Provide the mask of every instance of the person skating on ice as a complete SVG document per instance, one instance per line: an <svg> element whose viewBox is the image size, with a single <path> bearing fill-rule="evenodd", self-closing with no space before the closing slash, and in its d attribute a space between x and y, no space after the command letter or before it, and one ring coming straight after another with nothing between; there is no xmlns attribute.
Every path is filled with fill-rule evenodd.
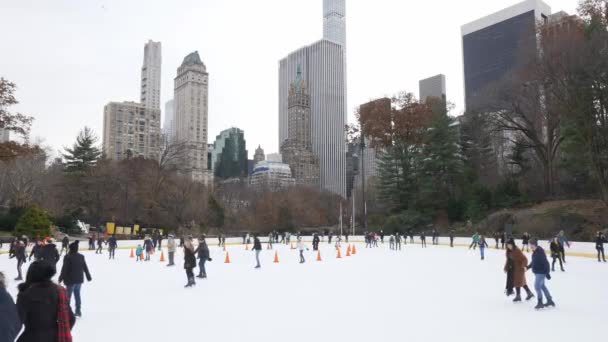
<svg viewBox="0 0 608 342"><path fill-rule="evenodd" d="M13 251L9 254L9 258L16 258L18 275L15 279L15 281L19 281L23 280L22 271L22 266L27 260L25 250L25 246L23 242L21 241L16 241L16 245L13 249Z"/></svg>
<svg viewBox="0 0 608 342"><path fill-rule="evenodd" d="M174 260L174 258L176 250L176 244L175 239L173 234L169 234L168 237L167 245L168 251L168 262L167 266L173 266L175 265Z"/></svg>
<svg viewBox="0 0 608 342"><path fill-rule="evenodd" d="M469 251L472 247L474 251L475 249L479 243L479 234L476 232L472 237L472 241L470 246L469 247Z"/></svg>
<svg viewBox="0 0 608 342"><path fill-rule="evenodd" d="M43 245L42 246L42 241L38 240L36 240L34 245L32 249L31 250L29 257L29 261L31 261L32 257L34 257L34 260L37 261L40 259ZM16 244L18 244L18 241L15 241Z"/></svg>
<svg viewBox="0 0 608 342"><path fill-rule="evenodd" d="M63 264L59 278L59 283L63 282L66 286L68 301L70 304L71 302L72 293L75 298L75 309L76 307L75 315L81 318L81 287L84 282L84 276L86 275L87 282L93 281L85 260L85 258L82 254L78 253L79 244L77 240L69 245L69 253L64 257Z"/></svg>
<svg viewBox="0 0 608 342"><path fill-rule="evenodd" d="M109 255L109 259L115 259L115 252L118 246L117 244L117 240L115 235L112 235L108 240L108 247Z"/></svg>
<svg viewBox="0 0 608 342"><path fill-rule="evenodd" d="M426 248L426 233L423 231L422 231L420 236L422 248Z"/></svg>
<svg viewBox="0 0 608 342"><path fill-rule="evenodd" d="M538 302L534 309L541 309L545 307L555 307L555 304L551 295L545 283L546 281L551 279L549 264L546 254L543 248L538 245L538 241L536 238L532 238L529 243L532 251L532 260L527 268L532 270L532 271L535 276L535 285L534 285L538 300ZM548 300L543 305L543 295Z"/></svg>
<svg viewBox="0 0 608 342"><path fill-rule="evenodd" d="M89 237L88 241L89 249L90 250L95 250L95 239L93 235L91 234Z"/></svg>
<svg viewBox="0 0 608 342"><path fill-rule="evenodd" d="M305 248L307 251L308 249L303 242L301 237L298 237L297 248L299 251L300 258L300 262L301 264L305 263L304 252Z"/></svg>
<svg viewBox="0 0 608 342"><path fill-rule="evenodd" d="M262 250L261 242L260 241L256 233L254 236L254 244L252 250L255 254L256 261L256 265L255 268L257 269L261 268L260 259L259 261L259 256Z"/></svg>
<svg viewBox="0 0 608 342"><path fill-rule="evenodd" d="M97 245L96 254L103 254L103 245L104 241L102 236L100 235L97 240Z"/></svg>
<svg viewBox="0 0 608 342"><path fill-rule="evenodd" d="M315 233L313 237L313 249L314 251L318 251L320 242L319 234Z"/></svg>
<svg viewBox="0 0 608 342"><path fill-rule="evenodd" d="M409 229L410 244L411 242L413 245L414 241L414 233L412 229Z"/></svg>
<svg viewBox="0 0 608 342"><path fill-rule="evenodd" d="M149 236L146 236L144 242L143 246L145 251L145 261L150 261L150 256L154 248L153 242Z"/></svg>
<svg viewBox="0 0 608 342"><path fill-rule="evenodd" d="M199 241L199 245L196 251L198 259L199 259L199 273L198 278L207 278L206 270L205 267L205 263L208 261L213 261L210 257L210 253L204 234Z"/></svg>
<svg viewBox="0 0 608 342"><path fill-rule="evenodd" d="M501 235L501 247L504 251L505 247L505 244L507 240L507 237L506 232L503 232Z"/></svg>
<svg viewBox="0 0 608 342"><path fill-rule="evenodd" d="M495 244L495 248L498 249L499 249L500 234L500 232L495 232L494 234Z"/></svg>
<svg viewBox="0 0 608 342"><path fill-rule="evenodd" d="M401 250L401 244L402 238L400 234L398 233L396 233L395 240L395 250Z"/></svg>
<svg viewBox="0 0 608 342"><path fill-rule="evenodd" d="M382 244L384 244L384 238L385 234L384 234L383 230L380 230L379 234L380 238Z"/></svg>
<svg viewBox="0 0 608 342"><path fill-rule="evenodd" d="M62 239L62 247L60 253L61 256L65 250L65 254L69 253L68 252L69 239L67 235Z"/></svg>
<svg viewBox="0 0 608 342"><path fill-rule="evenodd" d="M395 248L395 237L394 235L390 235L389 240L389 248L390 250L394 250Z"/></svg>
<svg viewBox="0 0 608 342"><path fill-rule="evenodd" d="M596 251L597 249L597 254L598 262L601 262L603 259L603 262L607 262L605 257L604 250L604 243L606 243L606 238L602 232L598 231L596 235L595 243ZM602 259L601 261L600 256L601 254Z"/></svg>
<svg viewBox="0 0 608 342"><path fill-rule="evenodd" d="M478 244L479 244L480 253L481 257L481 261L485 259L485 248L489 246L488 245L483 235L480 235Z"/></svg>
<svg viewBox="0 0 608 342"><path fill-rule="evenodd" d="M550 244L550 250L552 259L552 263L551 267L552 271L555 271L555 265L556 261L559 261L560 267L562 272L566 271L565 270L563 266L562 260L561 257L561 250L559 240L556 236L555 238L553 238Z"/></svg>
<svg viewBox="0 0 608 342"><path fill-rule="evenodd" d="M450 247L453 248L454 246L454 232L452 229L449 234L450 243Z"/></svg>
<svg viewBox="0 0 608 342"><path fill-rule="evenodd" d="M136 261L143 261L144 259L144 252L143 248L141 244L138 244L137 248L136 249Z"/></svg>
<svg viewBox="0 0 608 342"><path fill-rule="evenodd" d="M530 234L529 234L526 232L525 232L522 237L522 251L524 251L529 252L530 250L529 246Z"/></svg>
<svg viewBox="0 0 608 342"><path fill-rule="evenodd" d="M528 260L522 251L518 248L513 239L511 239L506 243L507 250L505 254L506 256L506 260L504 268L505 274L511 272L511 281L512 279L511 290L507 289L507 294L511 295L514 287L516 291L516 296L513 302L521 302L521 288L523 287L527 295L525 299L527 301L533 298L534 296L527 285L526 277L525 273L527 269Z"/></svg>
<svg viewBox="0 0 608 342"><path fill-rule="evenodd" d="M570 243L563 230L561 230L558 235L558 237L560 244L561 252L561 256L563 263L566 263L565 256L565 247L566 245L569 249L570 247Z"/></svg>
<svg viewBox="0 0 608 342"><path fill-rule="evenodd" d="M17 308L11 296L6 289L6 283L4 273L0 272L0 341L7 342L14 342L21 330L22 325L18 313Z"/></svg>
<svg viewBox="0 0 608 342"><path fill-rule="evenodd" d="M41 247L39 260L45 261L53 264L55 267L60 258L59 253L57 249L53 239L48 237L47 242L44 246Z"/></svg>
<svg viewBox="0 0 608 342"><path fill-rule="evenodd" d="M188 283L184 287L188 288L196 285L193 269L196 267L196 260L195 253L193 245L192 237L188 237L184 243L184 267L186 274Z"/></svg>

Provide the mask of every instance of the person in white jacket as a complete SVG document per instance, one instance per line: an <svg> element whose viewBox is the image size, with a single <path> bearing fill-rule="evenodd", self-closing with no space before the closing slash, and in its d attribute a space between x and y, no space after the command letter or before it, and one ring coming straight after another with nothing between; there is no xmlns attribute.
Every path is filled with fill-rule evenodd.
<svg viewBox="0 0 608 342"><path fill-rule="evenodd" d="M304 252L305 248L307 251L308 249L303 242L301 237L299 237L298 239L297 246L298 251L299 249L300 255L300 263L305 263Z"/></svg>
<svg viewBox="0 0 608 342"><path fill-rule="evenodd" d="M174 257L176 249L176 244L175 239L173 234L169 234L168 237L167 247L168 249L168 262L167 266L174 266Z"/></svg>

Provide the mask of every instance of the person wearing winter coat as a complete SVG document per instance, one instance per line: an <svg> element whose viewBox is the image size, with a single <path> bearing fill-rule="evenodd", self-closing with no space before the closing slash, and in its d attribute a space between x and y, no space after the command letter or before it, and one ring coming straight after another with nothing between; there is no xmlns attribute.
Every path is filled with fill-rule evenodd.
<svg viewBox="0 0 608 342"><path fill-rule="evenodd" d="M36 261L31 264L26 277L26 282L18 286L19 292L17 298L17 310L24 329L17 342L54 342L60 340L71 340L71 330L75 323L75 317L68 302L66 291L63 287L51 281L56 272L54 264L43 261Z"/></svg>
<svg viewBox="0 0 608 342"><path fill-rule="evenodd" d="M561 249L559 241L557 237L556 237L551 241L550 246L550 250L552 259L552 263L551 267L552 271L555 271L555 263L558 259L562 273L563 272L565 271L563 265L561 257Z"/></svg>
<svg viewBox="0 0 608 342"><path fill-rule="evenodd" d="M261 243L257 235L258 234L254 235L254 244L252 250L253 251L254 251L256 259L256 263L257 263L255 268L257 269L261 268L259 257L259 255L262 249Z"/></svg>
<svg viewBox="0 0 608 342"><path fill-rule="evenodd" d="M532 270L535 276L535 289L538 299L538 303L535 307L536 310L551 306L555 308L555 304L549 291L544 281L551 279L549 264L546 254L543 248L538 245L538 240L533 237L530 241L530 245L532 252L532 260L527 268ZM543 305L543 295L546 297L547 301Z"/></svg>
<svg viewBox="0 0 608 342"><path fill-rule="evenodd" d="M600 257L600 253L603 260L603 262L607 262L605 257L604 250L604 243L606 243L606 238L603 234L602 232L598 231L596 235L596 238L595 243L597 252L598 262L601 262Z"/></svg>
<svg viewBox="0 0 608 342"><path fill-rule="evenodd" d="M6 290L6 286L4 274L0 271L0 342L14 342L21 329L21 322L17 312L17 309L12 297Z"/></svg>
<svg viewBox="0 0 608 342"><path fill-rule="evenodd" d="M472 248L475 249L479 243L479 237L480 237L478 233L475 233L472 237L472 242L470 246L469 247L470 250Z"/></svg>
<svg viewBox="0 0 608 342"><path fill-rule="evenodd" d="M89 246L89 250L95 250L95 240L92 234L91 236L89 236L88 244Z"/></svg>
<svg viewBox="0 0 608 342"><path fill-rule="evenodd" d="M72 294L74 294L76 311L75 315L79 317L81 316L81 287L84 282L84 274L88 282L93 281L84 257L84 256L78 252L79 243L76 241L69 245L69 253L64 258L62 267L59 278L59 283L63 282L66 286L68 301L69 304L71 301Z"/></svg>
<svg viewBox="0 0 608 342"><path fill-rule="evenodd" d="M320 239L318 234L314 234L313 239L313 249L314 251L318 251L320 242Z"/></svg>
<svg viewBox="0 0 608 342"><path fill-rule="evenodd" d="M382 244L384 244L384 239L385 235L383 231L384 230L380 230L379 234L380 238Z"/></svg>
<svg viewBox="0 0 608 342"><path fill-rule="evenodd" d="M196 251L198 259L199 259L199 273L198 278L207 278L206 270L205 267L205 263L212 260L210 257L210 252L207 244L205 240L205 236L202 236L199 242L199 245Z"/></svg>
<svg viewBox="0 0 608 342"><path fill-rule="evenodd" d="M481 235L479 236L479 240L478 242L480 251L481 259L482 260L486 259L485 258L485 248L489 246L488 245L483 235Z"/></svg>
<svg viewBox="0 0 608 342"><path fill-rule="evenodd" d="M402 238L400 234L398 233L397 232L394 238L394 244L395 242L394 249L397 250L401 250L401 246ZM405 240L406 240L405 236L404 239Z"/></svg>
<svg viewBox="0 0 608 342"><path fill-rule="evenodd" d="M297 246L297 250L299 250L300 260L300 264L305 263L304 252L305 248L307 251L308 249L303 242L301 237L298 238Z"/></svg>
<svg viewBox="0 0 608 342"><path fill-rule="evenodd" d="M516 290L516 296L513 302L521 302L521 288L523 287L527 294L526 301L527 301L534 297L531 291L527 285L525 272L528 264L528 259L516 245L513 239L512 239L507 242L506 260L504 268L505 273L512 272L512 285Z"/></svg>
<svg viewBox="0 0 608 342"><path fill-rule="evenodd" d="M109 259L115 259L115 250L116 250L118 246L117 244L117 240L115 235L112 235L108 240L108 247L109 255Z"/></svg>
<svg viewBox="0 0 608 342"><path fill-rule="evenodd" d="M99 236L98 235L97 244L96 254L103 254L103 245L104 241L103 237Z"/></svg>
<svg viewBox="0 0 608 342"><path fill-rule="evenodd" d="M168 253L168 262L167 266L173 266L175 265L174 261L174 257L176 249L176 244L175 239L173 234L169 234L167 243Z"/></svg>
<svg viewBox="0 0 608 342"><path fill-rule="evenodd" d="M149 236L146 236L143 247L144 247L145 253L145 261L150 261L150 256L153 250L154 250L154 246L152 241Z"/></svg>
<svg viewBox="0 0 608 342"><path fill-rule="evenodd" d="M143 261L144 259L144 251L142 246L140 245L138 245L136 249L136 261Z"/></svg>
<svg viewBox="0 0 608 342"><path fill-rule="evenodd" d="M563 246L568 246L566 247L570 248L570 244L568 239L565 234L563 230L561 231L560 231L558 235L558 239L560 243L561 252L561 256L563 263L566 263L565 256L565 247Z"/></svg>
<svg viewBox="0 0 608 342"><path fill-rule="evenodd" d="M38 241L35 242L34 246L33 246L29 255L29 260L30 262L33 256L35 261L36 261L40 259L42 248L43 247L42 242L38 240ZM15 242L18 246L19 241L15 241Z"/></svg>
<svg viewBox="0 0 608 342"><path fill-rule="evenodd" d="M162 247L163 235L159 233L158 236L158 250L161 251L162 249Z"/></svg>
<svg viewBox="0 0 608 342"><path fill-rule="evenodd" d="M62 240L62 247L60 252L60 256L65 251L66 255L68 252L69 239L66 234Z"/></svg>
<svg viewBox="0 0 608 342"><path fill-rule="evenodd" d="M420 236L421 242L421 244L423 248L426 248L426 235L424 231L420 233L422 234Z"/></svg>
<svg viewBox="0 0 608 342"><path fill-rule="evenodd" d="M450 243L450 247L452 248L454 247L453 242L454 244L454 231L450 231L449 235Z"/></svg>
<svg viewBox="0 0 608 342"><path fill-rule="evenodd" d="M18 277L14 279L16 280L14 281L20 281L23 279L22 274L22 266L27 260L25 250L25 246L23 242L24 241L18 241L16 247L13 248L12 254L9 254L9 258L16 258L17 264Z"/></svg>
<svg viewBox="0 0 608 342"><path fill-rule="evenodd" d="M389 249L392 250L394 249L395 245L395 237L392 235L390 235L389 240Z"/></svg>
<svg viewBox="0 0 608 342"><path fill-rule="evenodd" d="M46 261L51 263L54 265L56 265L60 258L59 253L54 243L53 239L48 239L46 244L45 245L41 247L39 260Z"/></svg>
<svg viewBox="0 0 608 342"><path fill-rule="evenodd" d="M192 241L190 237L184 241L184 267L187 276L188 282L185 286L186 288L191 287L196 284L194 276L193 270L196 266L196 259L195 252Z"/></svg>

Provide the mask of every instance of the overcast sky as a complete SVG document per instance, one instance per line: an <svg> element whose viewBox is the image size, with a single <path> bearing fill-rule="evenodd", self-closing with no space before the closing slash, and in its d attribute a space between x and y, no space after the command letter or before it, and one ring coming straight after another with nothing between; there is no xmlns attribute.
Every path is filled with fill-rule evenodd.
<svg viewBox="0 0 608 342"><path fill-rule="evenodd" d="M322 38L322 0L0 0L0 76L17 83L18 110L35 117L32 136L41 139L55 151L72 143L81 127L91 126L101 139L103 127L103 107L109 101L139 101L140 73L143 57L143 46L150 39L161 42L163 54L161 104L164 116L164 103L173 97L173 80L178 66L189 52L198 51L210 74L209 99L209 144L221 130L234 126L244 130L250 157L259 143L269 153L278 151L278 61L291 51ZM463 112L462 58L460 32L461 25L514 4L519 0L414 1L410 0L347 0L348 100L349 121L353 120L354 108L371 99L405 90L418 94L418 80L441 73L446 74L448 100L456 105L453 116ZM553 12L562 10L573 14L578 0L547 0Z"/></svg>

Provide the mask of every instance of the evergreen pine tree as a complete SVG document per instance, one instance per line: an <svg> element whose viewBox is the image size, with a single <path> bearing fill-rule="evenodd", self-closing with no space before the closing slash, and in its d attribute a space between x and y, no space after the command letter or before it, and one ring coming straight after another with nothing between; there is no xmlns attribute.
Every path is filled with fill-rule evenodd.
<svg viewBox="0 0 608 342"><path fill-rule="evenodd" d="M96 145L98 139L91 128L85 127L79 134L72 148L65 148L66 153L63 154L63 157L66 161L66 172L73 173L84 173L94 166L95 166L102 154L102 153Z"/></svg>

